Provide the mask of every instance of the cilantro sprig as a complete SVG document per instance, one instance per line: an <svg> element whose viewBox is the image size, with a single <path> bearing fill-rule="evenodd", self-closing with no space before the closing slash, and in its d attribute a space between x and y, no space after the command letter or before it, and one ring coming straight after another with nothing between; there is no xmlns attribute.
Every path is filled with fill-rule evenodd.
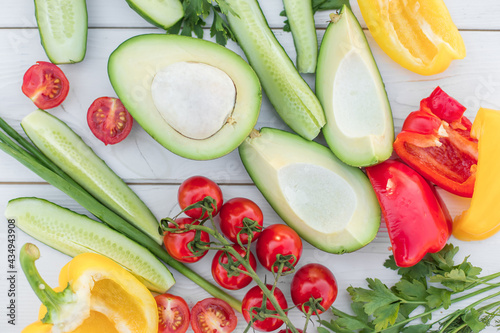
<svg viewBox="0 0 500 333"><path fill-rule="evenodd" d="M322 320L318 333L336 332L340 333L355 332L419 333L430 332L478 332L491 325L500 326L500 282L493 281L500 276L500 272L486 276L480 277L481 268L473 265L468 261L469 256L456 265L454 258L459 249L449 243L438 253L430 254L413 267L401 268L396 265L392 255L384 264L385 267L395 270L402 278L390 288L379 279L367 278L368 288L352 287L347 289L352 299L351 309L354 314L347 314L334 307L330 308L335 317L330 322ZM432 321L433 314L439 310L448 309L452 304L481 296L479 299L437 320Z"/></svg>

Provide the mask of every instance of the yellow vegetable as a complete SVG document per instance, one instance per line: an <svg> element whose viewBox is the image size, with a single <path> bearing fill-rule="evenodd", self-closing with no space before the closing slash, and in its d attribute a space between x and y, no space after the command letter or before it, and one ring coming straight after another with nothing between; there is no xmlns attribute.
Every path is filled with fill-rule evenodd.
<svg viewBox="0 0 500 333"><path fill-rule="evenodd" d="M481 108L478 112L471 129L471 137L478 138L478 153L479 151L475 186L471 203L469 209L455 219L453 227L453 235L460 240L481 240L491 236L500 230L500 212L498 209L498 204L500 197L500 111Z"/></svg>
<svg viewBox="0 0 500 333"><path fill-rule="evenodd" d="M123 332L146 333L157 332L158 328L157 306L153 296L145 286L130 273L113 261L101 255L93 253L86 253L76 256L61 270L59 278L59 288L51 289L40 276L35 266L35 262L40 256L38 248L32 244L27 244L21 250L20 259L21 265L31 286L43 304L41 308L38 321L26 327L21 333L51 333L62 332L85 333L119 333Z"/></svg>
<svg viewBox="0 0 500 333"><path fill-rule="evenodd" d="M405 68L421 75L433 75L444 71L450 64L452 60L465 58L466 52L464 42L457 28L453 22L446 6L442 0L358 0L362 15L369 29L375 40L388 56Z"/></svg>

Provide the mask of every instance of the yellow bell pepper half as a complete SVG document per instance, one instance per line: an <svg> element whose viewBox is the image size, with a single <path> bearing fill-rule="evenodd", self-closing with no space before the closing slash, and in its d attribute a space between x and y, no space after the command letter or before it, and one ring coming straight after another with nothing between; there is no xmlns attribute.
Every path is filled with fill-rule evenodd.
<svg viewBox="0 0 500 333"><path fill-rule="evenodd" d="M386 54L403 67L409 70L422 75L432 75L440 73L449 67L452 60L465 58L466 52L464 42L457 28L453 22L446 6L442 0L358 0L362 15L374 39Z"/></svg>
<svg viewBox="0 0 500 333"><path fill-rule="evenodd" d="M455 219L453 227L453 235L460 240L481 240L490 237L500 230L500 212L498 209L498 203L500 200L500 177L499 173L500 167L500 111L482 108L478 112L471 129L471 137L478 139L478 160L476 178L473 195L469 209Z"/></svg>
<svg viewBox="0 0 500 333"><path fill-rule="evenodd" d="M20 255L21 266L31 286L42 302L39 315L40 320L26 327L21 333L52 333L59 332L88 333L119 333L124 332L151 333L158 332L158 317L156 301L148 289L130 273L113 261L101 255L93 253L85 253L77 256L64 266L59 275L59 288L51 289L40 276L35 266L35 261L41 256L37 246L28 243L22 249Z"/></svg>

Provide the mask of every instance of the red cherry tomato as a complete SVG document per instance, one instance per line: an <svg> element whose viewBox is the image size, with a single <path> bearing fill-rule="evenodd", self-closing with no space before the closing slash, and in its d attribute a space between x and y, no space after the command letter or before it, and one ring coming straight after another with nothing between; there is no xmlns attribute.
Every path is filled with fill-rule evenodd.
<svg viewBox="0 0 500 333"><path fill-rule="evenodd" d="M263 224L263 214L259 207L251 200L244 198L233 198L226 202L222 207L220 211L220 227L222 232L228 239L234 243L238 243L237 236L244 226L243 219L246 218L257 222L262 228ZM241 234L240 239L243 244L246 244L248 240L248 234ZM260 232L253 232L252 242L255 241L260 234Z"/></svg>
<svg viewBox="0 0 500 333"><path fill-rule="evenodd" d="M286 328L287 329L283 329L278 332L279 333L292 333L292 331L290 329ZM299 329L296 330L301 333L303 332L303 330Z"/></svg>
<svg viewBox="0 0 500 333"><path fill-rule="evenodd" d="M245 287L252 282L252 278L244 273L234 276L228 276L228 272L221 264L226 264L229 262L228 255L223 252L225 251L219 250L213 258L211 271L214 279L219 285L227 289L233 290L237 290ZM254 256L250 250L249 258L249 262L253 270L257 270L256 269L257 264ZM233 245L233 247L243 258L245 255L246 251L247 250L238 245ZM247 270L241 264L237 267L243 270ZM233 261L235 260L234 256L230 255Z"/></svg>
<svg viewBox="0 0 500 333"><path fill-rule="evenodd" d="M205 256L208 251L206 251L200 256L194 256L193 252L188 248L188 244L194 240L196 233L195 229L190 231L179 233L169 232L167 231L164 236L164 244L166 249L170 256L179 261L186 263L192 263L198 261ZM199 224L199 221L185 217L176 219L180 229L185 229L187 224ZM209 234L202 230L200 240L204 242L210 242ZM174 227L175 224L169 223L169 227Z"/></svg>
<svg viewBox="0 0 500 333"><path fill-rule="evenodd" d="M250 323L251 317L251 308L255 307L259 308L262 307L263 299L264 294L262 290L259 286L255 286L247 292L243 299L242 304L243 315L246 321ZM282 326L283 322L282 320L275 318L267 318L261 321L259 320L255 321L252 325L253 328L260 331L269 332L277 329ZM288 305L284 295L279 288L275 288L273 295L275 296L279 304L282 309L286 309ZM267 298L266 303L266 308L271 310L275 310L275 308ZM269 290L272 290L272 285L266 285ZM252 313L257 313L257 311L253 310Z"/></svg>
<svg viewBox="0 0 500 333"><path fill-rule="evenodd" d="M100 97L94 101L88 109L87 118L88 125L93 134L106 145L109 144L115 144L124 140L129 134L133 125L133 118L119 99L111 97Z"/></svg>
<svg viewBox="0 0 500 333"><path fill-rule="evenodd" d="M216 206L212 215L216 216L221 208L223 201L222 191L216 183L206 177L200 176L193 176L184 181L179 188L178 193L178 201L181 208L184 209L190 205L200 201L209 196L216 201ZM208 217L207 212L202 216L202 208L195 208L185 211L185 214L196 219L203 219Z"/></svg>
<svg viewBox="0 0 500 333"><path fill-rule="evenodd" d="M155 298L157 305L159 318L158 333L185 333L189 327L190 319L190 315L189 308L186 302L183 298L166 293L156 296Z"/></svg>
<svg viewBox="0 0 500 333"><path fill-rule="evenodd" d="M297 258L293 264L293 258L288 261L294 265L296 265L299 260L302 253L302 243L301 239L295 231L286 225L280 224L274 224L264 229L258 239L256 246L256 251L257 257L262 266L271 271L273 265L276 261L277 254L285 255L293 255ZM274 266L274 272L278 272L278 267ZM290 270L286 266L283 271Z"/></svg>
<svg viewBox="0 0 500 333"><path fill-rule="evenodd" d="M59 106L64 101L68 94L69 90L69 82L62 70L57 66L49 62L39 61L28 69L23 78L22 90L25 95L31 99L38 108L43 109L49 109Z"/></svg>
<svg viewBox="0 0 500 333"><path fill-rule="evenodd" d="M318 299L322 299L319 304L326 310L331 306L337 297L338 289L335 277L331 271L326 267L320 264L312 263L304 266L297 270L292 280L290 288L293 302L299 309L305 313L309 311L310 307L303 304L309 301L311 297ZM311 314L321 314L322 312L319 308L316 313L314 310Z"/></svg>
<svg viewBox="0 0 500 333"><path fill-rule="evenodd" d="M211 333L215 332L220 333L227 333L231 332L236 328L237 322L237 318L234 311L228 303L218 298L207 298L195 304L191 311L191 326L195 333Z"/></svg>

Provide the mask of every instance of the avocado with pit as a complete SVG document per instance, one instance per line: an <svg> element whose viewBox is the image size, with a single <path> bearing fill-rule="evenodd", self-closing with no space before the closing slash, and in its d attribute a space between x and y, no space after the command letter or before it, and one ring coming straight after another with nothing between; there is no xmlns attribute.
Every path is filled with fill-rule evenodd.
<svg viewBox="0 0 500 333"><path fill-rule="evenodd" d="M205 160L218 158L237 148L255 126L260 110L262 95L259 79L248 63L236 53L213 42L185 36L158 34L149 34L133 37L124 42L111 54L108 64L108 74L114 90L126 108L137 122L158 142L174 153L187 158L198 160Z"/></svg>
<svg viewBox="0 0 500 333"><path fill-rule="evenodd" d="M260 191L279 216L305 240L317 248L327 252L340 254L357 250L371 242L377 234L381 220L381 211L374 191L366 175L358 168L347 165L339 160L328 148L313 141L309 141L289 132L270 128L262 128L260 132L254 130L239 148L239 154L248 173Z"/></svg>
<svg viewBox="0 0 500 333"><path fill-rule="evenodd" d="M352 11L345 5L339 15L334 14L322 40L318 58L316 82L316 92L325 112L326 124L322 129L323 134L329 146L339 159L350 165L360 167L370 166L381 162L389 158L393 152L394 130L392 113L383 81L363 31Z"/></svg>

